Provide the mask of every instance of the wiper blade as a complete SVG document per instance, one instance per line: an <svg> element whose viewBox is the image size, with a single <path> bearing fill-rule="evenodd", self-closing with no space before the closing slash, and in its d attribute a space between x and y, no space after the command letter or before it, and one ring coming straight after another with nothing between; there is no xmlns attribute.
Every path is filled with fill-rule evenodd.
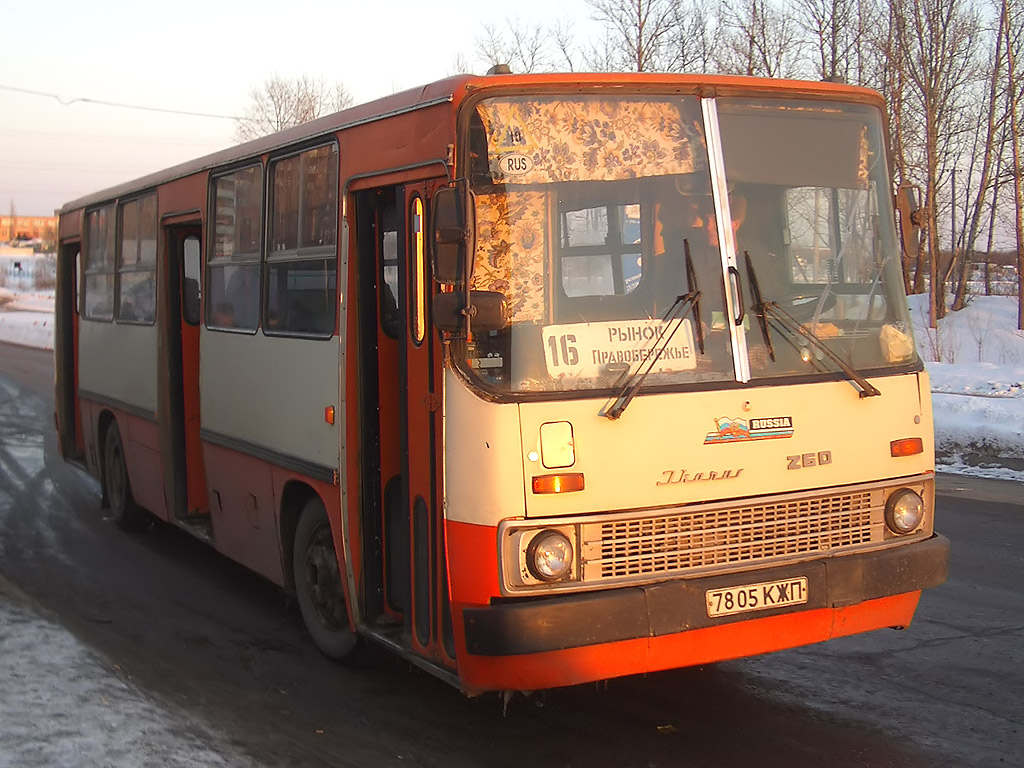
<svg viewBox="0 0 1024 768"><path fill-rule="evenodd" d="M744 251L747 272L754 301L753 307L757 316L764 342L772 362L776 360L767 322L767 314L764 310L764 304L760 290L759 283L748 251Z"/></svg>
<svg viewBox="0 0 1024 768"><path fill-rule="evenodd" d="M689 239L683 239L688 290L693 296L692 301L696 340L701 354L705 353L704 331L701 321L701 308L700 303L701 295L690 251Z"/></svg>
<svg viewBox="0 0 1024 768"><path fill-rule="evenodd" d="M756 274L748 252L745 252L746 264L755 303L753 308L758 318L770 359L774 362L776 358L771 342L767 321L769 317L776 322L778 326L792 334L803 337L809 344L824 355L845 374L858 389L861 398L881 395L880 391L863 376L845 362L816 334L809 328L801 323L775 301L764 301L761 296Z"/></svg>
<svg viewBox="0 0 1024 768"><path fill-rule="evenodd" d="M635 396L652 370L680 326L688 309L692 310L696 328L695 335L701 354L705 352L704 336L700 318L700 293L690 253L688 240L684 240L687 281L689 290L684 294L677 295L662 319L662 325L671 324L671 329L657 337L650 354L646 355L635 371L623 375L622 383L615 401L601 414L612 420L618 419Z"/></svg>

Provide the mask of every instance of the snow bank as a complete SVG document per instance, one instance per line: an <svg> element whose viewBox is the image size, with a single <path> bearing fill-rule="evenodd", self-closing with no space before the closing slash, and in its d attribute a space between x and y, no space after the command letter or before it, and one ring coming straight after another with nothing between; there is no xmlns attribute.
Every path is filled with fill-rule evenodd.
<svg viewBox="0 0 1024 768"><path fill-rule="evenodd" d="M0 341L41 349L53 349L53 292L19 293L0 287Z"/></svg>
<svg viewBox="0 0 1024 768"><path fill-rule="evenodd" d="M935 420L937 467L940 471L1024 482L1024 331L1017 330L1017 303L1014 296L974 296L965 309L948 315L938 322L938 329L927 328L927 294L909 297L918 348L925 359L931 382Z"/></svg>

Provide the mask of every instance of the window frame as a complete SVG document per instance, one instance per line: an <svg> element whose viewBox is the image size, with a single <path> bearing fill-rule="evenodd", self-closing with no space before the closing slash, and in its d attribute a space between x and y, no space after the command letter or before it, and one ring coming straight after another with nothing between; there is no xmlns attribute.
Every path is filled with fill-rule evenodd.
<svg viewBox="0 0 1024 768"><path fill-rule="evenodd" d="M117 206L113 201L84 211L84 230L83 267L81 271L80 316L86 320L98 322L114 322L116 295L116 224ZM106 276L110 279L109 298L109 312L95 313L89 311L89 277ZM93 215L98 217L99 226L93 226ZM97 266L94 256L98 254L102 255ZM101 240L104 247L100 249Z"/></svg>
<svg viewBox="0 0 1024 768"><path fill-rule="evenodd" d="M265 251L263 263L261 308L264 321L262 325L264 335L316 339L331 339L337 331L338 317L338 252L340 244L340 147L335 139L300 147L268 159L265 176ZM329 313L328 327L321 331L297 330L293 327L272 328L269 319L280 307L272 302L275 287L274 283L276 269L289 270L304 266L322 264L324 269L325 291ZM328 148L327 182L323 191L327 192L326 203L331 209L325 220L333 225L327 231L333 236L333 243L306 245L301 239L314 207L305 205L308 179L303 158L314 152ZM297 161L295 221L296 226L294 247L275 248L275 237L279 214L290 212L276 207L281 191L277 184L281 164L291 160Z"/></svg>
<svg viewBox="0 0 1024 768"><path fill-rule="evenodd" d="M209 330L245 335L255 335L262 324L261 308L263 304L262 297L266 232L267 171L261 159L256 159L211 176L209 186L211 216L208 228L206 267L202 275L204 292L202 324ZM255 208L259 216L255 226L256 238L254 251L247 250L226 255L220 253L218 235L219 224L218 184L225 179L253 170L258 170L259 193ZM215 322L216 313L214 292L212 288L215 271L223 271L230 267L251 269L254 265L256 269L254 281L256 288L254 299L256 311L255 323L251 325L229 325ZM227 294L227 277L223 290L216 298L223 299ZM233 223L233 238L237 236L237 226ZM237 214L233 214L233 222L237 222ZM232 244L237 246L237 240L233 239ZM233 210L237 212L237 205Z"/></svg>
<svg viewBox="0 0 1024 768"><path fill-rule="evenodd" d="M156 323L158 238L159 232L159 211L157 193L153 191L118 201L117 203L116 272L114 283L114 319L120 324L151 326ZM152 279L151 293L147 298L152 299L152 315L140 319L125 316L125 308L122 302L124 278L125 274L134 276L150 274ZM143 213L145 209L144 202L152 201L152 211L151 230L153 250L151 260L147 261L143 259ZM134 239L134 263L128 263L128 256L125 252L127 211L133 209Z"/></svg>

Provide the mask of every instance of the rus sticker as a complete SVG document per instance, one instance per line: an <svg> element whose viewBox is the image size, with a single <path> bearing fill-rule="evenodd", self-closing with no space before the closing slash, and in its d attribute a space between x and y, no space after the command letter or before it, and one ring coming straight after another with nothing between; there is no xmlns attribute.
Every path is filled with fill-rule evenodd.
<svg viewBox="0 0 1024 768"><path fill-rule="evenodd" d="M503 174L509 176L517 176L527 174L533 169L534 163L531 156L521 153L513 153L503 155L499 158L498 165L499 171Z"/></svg>

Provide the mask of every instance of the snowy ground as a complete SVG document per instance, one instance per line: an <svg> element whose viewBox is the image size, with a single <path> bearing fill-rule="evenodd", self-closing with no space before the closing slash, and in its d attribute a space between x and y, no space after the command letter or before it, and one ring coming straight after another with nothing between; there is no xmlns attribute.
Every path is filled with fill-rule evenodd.
<svg viewBox="0 0 1024 768"><path fill-rule="evenodd" d="M45 612L0 576L0 678L3 682L0 698L0 765L4 768L77 768L81 766L102 766L111 768L164 767L176 768L237 767L258 765L182 711L146 696L104 659L94 654L56 623L45 617Z"/></svg>
<svg viewBox="0 0 1024 768"><path fill-rule="evenodd" d="M145 695L106 661L84 647L0 576L0 768L32 768L95 765L123 768L162 766L189 768L203 766L248 766L256 764L180 710ZM1024 332L1016 330L1016 300L1009 297L976 297L967 309L942 320L938 332L926 330L923 297L912 297L911 305L918 345L928 364L933 392L939 470L1024 482ZM0 287L0 341L52 350L52 293L16 293Z"/></svg>
<svg viewBox="0 0 1024 768"><path fill-rule="evenodd" d="M240 768L259 765L177 707L151 697L133 685L120 670L81 643L0 575L0 768L78 768L82 766L102 766L106 768L204 768L211 767ZM0 340L27 346L52 350L52 294L15 293L0 287Z"/></svg>

